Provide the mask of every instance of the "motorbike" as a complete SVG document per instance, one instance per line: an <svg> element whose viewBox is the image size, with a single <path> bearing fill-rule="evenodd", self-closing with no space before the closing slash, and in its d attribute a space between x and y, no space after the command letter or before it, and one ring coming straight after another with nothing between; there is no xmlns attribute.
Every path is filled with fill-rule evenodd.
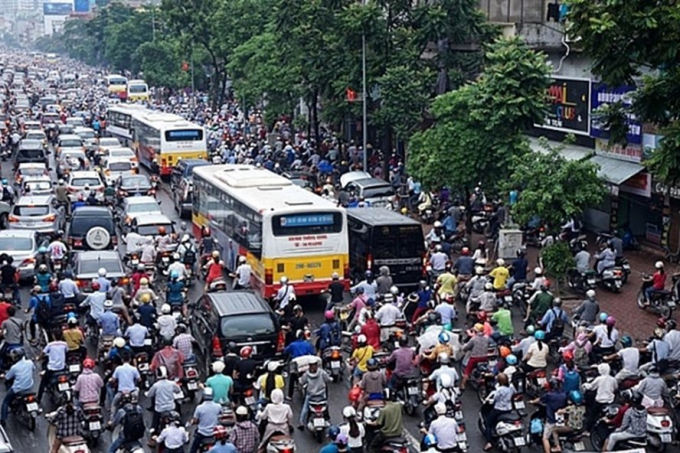
<svg viewBox="0 0 680 453"><path fill-rule="evenodd" d="M623 283L623 272L621 268L617 267L612 267L603 270L598 279L598 283L606 289L612 292L616 293L620 293Z"/></svg>
<svg viewBox="0 0 680 453"><path fill-rule="evenodd" d="M520 415L513 411L513 412L504 413L498 417L496 424L492 431L493 435L493 443L500 452L519 453L521 449L526 446L526 438L523 432L522 420ZM481 433L486 433L486 419L493 406L491 397L491 393L482 406L478 419L478 427Z"/></svg>
<svg viewBox="0 0 680 453"><path fill-rule="evenodd" d="M624 257L617 257L615 260L615 266L621 268L623 272L622 278L622 282L623 284L627 283L631 270L630 264L628 259Z"/></svg>
<svg viewBox="0 0 680 453"><path fill-rule="evenodd" d="M71 385L75 385L75 383L82 370L81 361L82 363L82 357L79 351L69 351L66 356L66 363L68 372L69 382Z"/></svg>
<svg viewBox="0 0 680 453"><path fill-rule="evenodd" d="M147 352L140 352L135 355L134 360L137 369L140 375L141 379L141 385L144 390L149 390L152 384L153 374L149 367L149 356ZM147 339L150 341L152 339Z"/></svg>
<svg viewBox="0 0 680 453"><path fill-rule="evenodd" d="M546 370L540 369L528 373L526 377L526 393L532 398L536 398L542 395L543 390L547 381L547 375Z"/></svg>
<svg viewBox="0 0 680 453"><path fill-rule="evenodd" d="M329 346L323 353L323 363L324 367L335 383L340 382L342 378L344 363L342 356L341 347L337 346Z"/></svg>
<svg viewBox="0 0 680 453"><path fill-rule="evenodd" d="M48 391L51 395L52 399L57 406L61 406L71 399L71 385L69 381L69 375L67 371L62 371L54 374L48 385Z"/></svg>
<svg viewBox="0 0 680 453"><path fill-rule="evenodd" d="M34 431L36 426L36 420L38 416L43 410L39 407L35 393L32 392L24 394L19 398L15 398L10 407L10 409L13 415L25 423L30 431Z"/></svg>
<svg viewBox="0 0 680 453"><path fill-rule="evenodd" d="M675 430L671 411L664 407L657 408L647 408L647 419L646 423L647 429L647 440L657 451L664 452L671 444L673 440Z"/></svg>
<svg viewBox="0 0 680 453"><path fill-rule="evenodd" d="M100 336L98 344L98 349L97 356L101 362L105 361L109 353L113 346L113 341L115 337L106 335L108 336Z"/></svg>
<svg viewBox="0 0 680 453"><path fill-rule="evenodd" d="M527 227L524 231L524 243L528 246L532 246L537 248L541 247L543 242L546 237L546 231L544 226L541 226L533 228Z"/></svg>
<svg viewBox="0 0 680 453"><path fill-rule="evenodd" d="M101 405L94 403L83 404L82 410L85 418L83 429L83 435L90 445L93 446L98 442L103 430L102 424L104 420Z"/></svg>
<svg viewBox="0 0 680 453"><path fill-rule="evenodd" d="M182 379L182 390L184 394L184 401L187 402L194 400L199 384L198 379L199 381L198 364L195 359L193 360L186 360L183 364L184 376Z"/></svg>
<svg viewBox="0 0 680 453"><path fill-rule="evenodd" d="M518 307L519 311L522 316L525 316L528 308L528 303L529 297L527 283L525 282L518 282L513 285L512 290L512 302L514 306Z"/></svg>
<svg viewBox="0 0 680 453"><path fill-rule="evenodd" d="M328 401L325 399L317 399L309 402L309 409L307 421L307 428L314 436L317 442L322 442L326 428L330 425L329 420L330 417L328 411Z"/></svg>
<svg viewBox="0 0 680 453"><path fill-rule="evenodd" d="M599 418L597 423L590 433L590 440L594 449L601 451L605 441L614 429L608 421L612 420L617 414L620 406L616 404L611 404L603 409L603 416ZM628 439L623 441L617 442L616 447L617 450L638 449L645 450L647 446L647 437Z"/></svg>
<svg viewBox="0 0 680 453"><path fill-rule="evenodd" d="M275 434L270 438L265 450L266 453L295 453L296 449L296 445L294 439L287 435L279 434Z"/></svg>
<svg viewBox="0 0 680 453"><path fill-rule="evenodd" d="M410 377L404 381L397 392L397 398L402 404L405 412L410 416L414 416L422 400L422 393L420 387L420 377Z"/></svg>
<svg viewBox="0 0 680 453"><path fill-rule="evenodd" d="M162 251L164 252L160 252L160 259L158 265L158 272L162 275L167 277L168 275L168 270L170 263L170 258L172 253L169 251Z"/></svg>
<svg viewBox="0 0 680 453"><path fill-rule="evenodd" d="M54 259L53 262L52 267L53 265L53 271L57 278L61 278L62 274L63 266L63 260L59 259Z"/></svg>
<svg viewBox="0 0 680 453"><path fill-rule="evenodd" d="M665 319L669 319L672 315L673 311L677 308L677 302L673 296L673 292L665 290L653 291L649 299L649 303L647 303L646 291L652 284L651 277L647 276L643 276L642 286L637 296L637 304L639 308L645 310L649 308L650 309ZM678 279L677 277L673 277L673 287L675 291L677 285Z"/></svg>
<svg viewBox="0 0 680 453"><path fill-rule="evenodd" d="M213 281L212 281L208 289L208 292L218 292L225 291L228 289L227 282L223 279L218 279Z"/></svg>
<svg viewBox="0 0 680 453"><path fill-rule="evenodd" d="M573 269L568 272L567 279L567 284L571 290L584 294L589 290L595 288L597 284L597 280L595 271L591 270L584 272L582 272L576 269Z"/></svg>

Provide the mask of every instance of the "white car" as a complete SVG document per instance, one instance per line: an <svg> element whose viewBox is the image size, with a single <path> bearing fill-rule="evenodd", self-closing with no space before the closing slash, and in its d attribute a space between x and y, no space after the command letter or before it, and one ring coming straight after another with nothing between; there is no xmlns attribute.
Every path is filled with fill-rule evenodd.
<svg viewBox="0 0 680 453"><path fill-rule="evenodd" d="M86 192L86 186L91 191L93 190L97 192L97 199L102 198L105 186L98 172L94 171L74 171L69 174L67 186L71 200L73 201L77 200L79 194L82 193L86 199L90 192Z"/></svg>
<svg viewBox="0 0 680 453"><path fill-rule="evenodd" d="M123 158L107 157L102 163L102 172L108 185L112 185L119 177L129 175L134 175L137 171L130 160L124 157Z"/></svg>
<svg viewBox="0 0 680 453"><path fill-rule="evenodd" d="M108 154L109 158L124 158L129 160L132 164L133 168L136 168L138 165L138 159L134 151L127 147L121 147L117 148L112 148L108 150Z"/></svg>

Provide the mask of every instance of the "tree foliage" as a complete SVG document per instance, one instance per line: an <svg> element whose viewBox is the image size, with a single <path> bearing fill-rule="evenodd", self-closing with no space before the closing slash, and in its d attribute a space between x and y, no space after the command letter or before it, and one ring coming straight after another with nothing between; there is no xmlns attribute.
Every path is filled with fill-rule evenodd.
<svg viewBox="0 0 680 453"><path fill-rule="evenodd" d="M517 203L512 208L513 219L523 226L536 216L550 228L559 228L567 218L581 215L587 207L598 205L606 194L605 181L599 177L597 165L586 160L568 160L561 156L559 147L550 148L543 139L541 145L546 151L529 153L518 158L509 181L510 187L520 189Z"/></svg>
<svg viewBox="0 0 680 453"><path fill-rule="evenodd" d="M486 64L480 77L475 82L469 83L456 90L439 96L434 100L431 110L435 120L434 127L414 134L410 142L408 166L410 172L427 187L433 188L445 185L456 190L468 192L479 183L488 190L492 190L511 175L517 157L529 152L528 144L522 135L530 125L541 120L545 110L545 91L549 84L549 69L542 54L531 51L519 39L502 39L489 46L486 55Z"/></svg>
<svg viewBox="0 0 680 453"><path fill-rule="evenodd" d="M541 260L545 269L545 273L547 276L555 279L559 291L559 283L564 280L568 271L575 267L575 260L567 242L563 241L558 241L553 244L545 248L541 252Z"/></svg>

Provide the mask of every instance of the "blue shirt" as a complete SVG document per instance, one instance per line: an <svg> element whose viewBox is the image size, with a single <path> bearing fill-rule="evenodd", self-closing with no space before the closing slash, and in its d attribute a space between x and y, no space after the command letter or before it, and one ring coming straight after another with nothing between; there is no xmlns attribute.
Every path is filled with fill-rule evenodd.
<svg viewBox="0 0 680 453"><path fill-rule="evenodd" d="M172 281L167 284L167 302L170 304L180 304L184 302L184 298L182 292L184 288L184 283L178 280L176 281Z"/></svg>
<svg viewBox="0 0 680 453"><path fill-rule="evenodd" d="M51 305L50 298L48 294L38 294L40 295L33 296L30 300L28 310L32 312L32 320L37 322L37 310L39 303L47 303L47 307L51 309Z"/></svg>
<svg viewBox="0 0 680 453"><path fill-rule="evenodd" d="M143 347L145 338L148 334L148 328L140 324L136 323L126 329L125 335L129 340L130 346L135 347Z"/></svg>
<svg viewBox="0 0 680 453"><path fill-rule="evenodd" d="M339 453L339 450L336 444L331 442L320 449L319 453Z"/></svg>
<svg viewBox="0 0 680 453"><path fill-rule="evenodd" d="M101 335L106 336L114 336L118 334L119 326L119 316L111 311L106 311L100 316L98 321L102 329Z"/></svg>
<svg viewBox="0 0 680 453"><path fill-rule="evenodd" d="M128 363L124 363L123 365L116 367L112 376L117 381L118 385L118 392L131 392L137 389L136 385L136 381L140 379L140 375L136 367L134 367Z"/></svg>
<svg viewBox="0 0 680 453"><path fill-rule="evenodd" d="M236 447L232 444L228 442L224 444L217 444L211 448L208 452L209 453L237 453Z"/></svg>
<svg viewBox="0 0 680 453"><path fill-rule="evenodd" d="M306 355L314 355L315 353L313 346L304 340L295 340L288 345L284 350L285 354L289 354L292 359Z"/></svg>
<svg viewBox="0 0 680 453"><path fill-rule="evenodd" d="M424 290L419 290L417 294L419 298L418 305L419 308L427 308L428 304L430 301L432 297L432 291L428 289L428 290L422 289Z"/></svg>
<svg viewBox="0 0 680 453"><path fill-rule="evenodd" d="M65 361L66 357L67 347L67 343L63 341L55 341L47 344L44 349L43 353L48 356L47 370L57 371L65 369L66 365Z"/></svg>
<svg viewBox="0 0 680 453"><path fill-rule="evenodd" d="M24 357L24 358L11 367L6 376L6 380L14 379L11 388L15 393L32 391L34 384L34 379L33 377L35 369L35 363L29 360Z"/></svg>
<svg viewBox="0 0 680 453"><path fill-rule="evenodd" d="M140 316L140 323L148 328L152 327L157 313L156 309L153 305L149 304L143 304L137 310Z"/></svg>
<svg viewBox="0 0 680 453"><path fill-rule="evenodd" d="M513 276L516 281L526 280L527 278L528 261L524 258L519 258L514 261L512 265L513 269Z"/></svg>
<svg viewBox="0 0 680 453"><path fill-rule="evenodd" d="M96 281L97 281L100 286L100 290L99 291L106 293L110 290L111 286L111 284L109 280L105 277L98 277Z"/></svg>
<svg viewBox="0 0 680 453"><path fill-rule="evenodd" d="M458 270L459 274L464 275L472 275L473 273L475 263L471 256L460 256L454 265L454 269Z"/></svg>

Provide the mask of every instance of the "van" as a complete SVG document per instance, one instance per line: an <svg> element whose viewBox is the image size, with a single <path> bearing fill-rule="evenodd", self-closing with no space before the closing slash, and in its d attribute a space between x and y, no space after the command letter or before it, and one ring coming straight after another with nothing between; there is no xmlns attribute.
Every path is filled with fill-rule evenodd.
<svg viewBox="0 0 680 453"><path fill-rule="evenodd" d="M418 282L423 279L423 261L426 253L424 237L421 224L410 218L386 209L385 208L356 208L347 210L349 238L350 274L355 282L362 280L366 270L370 270L377 274L381 266L388 266L395 285L401 288L411 288L417 286Z"/></svg>

